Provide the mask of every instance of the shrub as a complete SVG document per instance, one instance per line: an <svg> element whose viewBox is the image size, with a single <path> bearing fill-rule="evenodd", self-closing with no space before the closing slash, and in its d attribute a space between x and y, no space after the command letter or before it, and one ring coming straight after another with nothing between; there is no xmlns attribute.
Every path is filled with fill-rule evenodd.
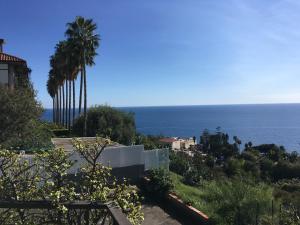
<svg viewBox="0 0 300 225"><path fill-rule="evenodd" d="M273 189L265 184L253 184L252 182L239 180L235 180L231 181L227 180L225 181L217 181L208 183L205 188L206 190L203 196L204 199L211 208L214 213L212 216L212 220L214 224L223 225L244 225L255 224L256 214L260 219L264 216L268 215L269 210L272 199L272 195ZM259 211L257 210L259 207Z"/></svg>
<svg viewBox="0 0 300 225"><path fill-rule="evenodd" d="M93 137L99 135L99 136L108 137L113 141L123 144L128 145L133 143L136 131L134 117L133 113L127 113L108 106L95 106L88 109L87 115L87 136ZM75 135L82 136L84 121L84 117L80 115L75 121L73 127L73 131Z"/></svg>
<svg viewBox="0 0 300 225"><path fill-rule="evenodd" d="M233 176L241 174L242 172L243 163L244 161L239 159L233 158L232 158L228 160L227 161L225 165L225 168L224 168L227 175L229 176Z"/></svg>
<svg viewBox="0 0 300 225"><path fill-rule="evenodd" d="M294 205L290 204L285 206L284 206L281 211L280 222L281 225L299 225L300 223L300 214L299 209L297 209Z"/></svg>
<svg viewBox="0 0 300 225"><path fill-rule="evenodd" d="M277 181L277 180L284 179L300 178L300 163L291 164L291 163L283 161L281 161L273 167L272 176L273 174L273 179Z"/></svg>
<svg viewBox="0 0 300 225"><path fill-rule="evenodd" d="M200 184L203 179L203 178L198 171L199 170L193 169L195 168L190 168L189 170L185 172L183 178L183 182L188 185L195 186Z"/></svg>
<svg viewBox="0 0 300 225"><path fill-rule="evenodd" d="M159 135L145 135L138 133L137 132L135 139L135 144L140 145L144 145L144 149L147 150L149 150L161 148L170 148L170 146L169 144L165 144L160 142L160 139L164 137L165 136Z"/></svg>
<svg viewBox="0 0 300 225"><path fill-rule="evenodd" d="M55 129L51 130L53 133L55 137L68 137L70 134L69 130L65 128L60 128L62 129Z"/></svg>
<svg viewBox="0 0 300 225"><path fill-rule="evenodd" d="M173 190L174 185L171 177L170 172L162 168L158 168L160 169L155 169L150 171L149 174L149 178L150 180L146 188L147 188L147 191L156 195L159 197L161 197L168 193L172 188Z"/></svg>
<svg viewBox="0 0 300 225"><path fill-rule="evenodd" d="M189 167L188 156L184 153L176 153L172 151L170 151L170 164L169 166L170 170L178 174L183 176L184 175L187 170L188 172L190 165Z"/></svg>
<svg viewBox="0 0 300 225"><path fill-rule="evenodd" d="M73 212L64 206L64 202L80 200L94 201L104 203L111 203L121 208L133 225L141 224L143 217L139 197L135 189L129 186L125 180L119 185L111 174L111 168L106 167L99 163L99 158L104 148L110 144L110 140L97 138L96 142L90 143L78 140L73 140L73 146L75 150L85 162L81 166L76 181L71 180L68 172L73 165L77 163L64 149L60 148L42 152L34 155L32 161L13 151L0 150L0 165L2 176L0 176L0 199L10 201L16 200L23 201L41 200L48 199L53 205L55 210L47 210L47 213L41 214L46 211L37 210L33 213L28 209L17 210L15 209L0 209L0 224L82 224L82 214L75 214L71 217L74 221L68 221L68 214ZM94 224L105 215L98 211L90 211L87 215L90 219L90 224Z"/></svg>
<svg viewBox="0 0 300 225"><path fill-rule="evenodd" d="M35 148L36 149L44 148L48 148L51 143L51 133L44 124L40 121L40 117L43 110L40 103L35 99L35 92L30 88L23 88L12 90L1 86L0 89L0 145L6 148L10 148L26 150Z"/></svg>

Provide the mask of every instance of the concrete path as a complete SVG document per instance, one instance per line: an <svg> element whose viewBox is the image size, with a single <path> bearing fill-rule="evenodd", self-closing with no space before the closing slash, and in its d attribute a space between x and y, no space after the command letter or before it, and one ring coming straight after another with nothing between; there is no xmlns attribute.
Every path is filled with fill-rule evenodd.
<svg viewBox="0 0 300 225"><path fill-rule="evenodd" d="M196 225L193 223L191 223L190 218L188 218L183 215L178 215L178 212L173 211L175 210L170 209L169 205L167 205L160 201L152 200L151 196L145 196L144 194L144 198L142 202L142 210L144 213L144 220L142 224L143 225Z"/></svg>
<svg viewBox="0 0 300 225"><path fill-rule="evenodd" d="M161 208L159 206L150 204L144 204L142 208L142 210L144 213L144 217L145 219L142 225L180 225L183 223L178 222L176 219L171 216Z"/></svg>

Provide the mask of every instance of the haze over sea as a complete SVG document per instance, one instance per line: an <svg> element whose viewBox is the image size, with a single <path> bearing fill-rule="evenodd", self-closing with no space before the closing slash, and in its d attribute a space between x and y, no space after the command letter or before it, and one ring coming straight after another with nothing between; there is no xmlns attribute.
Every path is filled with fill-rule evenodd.
<svg viewBox="0 0 300 225"><path fill-rule="evenodd" d="M214 132L217 127L221 127L221 131L229 133L231 141L233 136L237 136L242 140L242 144L249 141L256 145L272 143L284 146L288 151L296 151L300 153L300 104L260 104L258 105L222 105L200 106L168 106L146 107L123 107L119 109L129 112L135 112L136 125L138 132L145 134L151 134L155 135L162 134L167 136L186 137L196 136L198 140L201 133L206 129ZM52 120L52 110L47 109L43 115L43 119Z"/></svg>

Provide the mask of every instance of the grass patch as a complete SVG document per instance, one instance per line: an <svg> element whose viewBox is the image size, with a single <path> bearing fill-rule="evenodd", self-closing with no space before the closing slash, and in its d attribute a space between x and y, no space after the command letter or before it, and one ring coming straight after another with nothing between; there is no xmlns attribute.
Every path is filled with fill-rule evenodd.
<svg viewBox="0 0 300 225"><path fill-rule="evenodd" d="M208 206L203 199L204 189L201 187L195 187L187 185L185 185L182 181L182 176L179 175L175 173L171 172L171 176L174 183L174 188L173 192L179 197L180 197L183 202L192 206L201 211L209 216L213 213L212 212L209 208Z"/></svg>

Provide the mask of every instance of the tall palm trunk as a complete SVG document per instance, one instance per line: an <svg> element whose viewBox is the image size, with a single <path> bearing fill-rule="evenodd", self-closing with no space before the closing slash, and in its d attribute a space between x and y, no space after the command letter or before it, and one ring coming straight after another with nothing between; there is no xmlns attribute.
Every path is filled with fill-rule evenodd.
<svg viewBox="0 0 300 225"><path fill-rule="evenodd" d="M76 107L75 96L75 80L74 79L72 80L73 86L73 114L72 121L72 125L73 127L75 116L75 112L76 108L74 107Z"/></svg>
<svg viewBox="0 0 300 225"><path fill-rule="evenodd" d="M82 66L81 67L80 85L80 89L79 102L79 115L81 114L82 100L82 94L83 84L83 80L84 74Z"/></svg>
<svg viewBox="0 0 300 225"><path fill-rule="evenodd" d="M55 103L54 101L55 109L55 113L54 111L55 115L55 122L57 125L57 95L55 92L54 99Z"/></svg>
<svg viewBox="0 0 300 225"><path fill-rule="evenodd" d="M53 102L53 123L56 123L56 101L55 100L56 96L54 93Z"/></svg>
<svg viewBox="0 0 300 225"><path fill-rule="evenodd" d="M68 116L68 128L70 131L71 127L71 79L69 79L69 104L68 111L69 109Z"/></svg>
<svg viewBox="0 0 300 225"><path fill-rule="evenodd" d="M56 99L56 123L59 124L59 91L57 88Z"/></svg>
<svg viewBox="0 0 300 225"><path fill-rule="evenodd" d="M64 92L65 87L64 89L64 84L62 84L62 123L64 126L65 118L65 90Z"/></svg>
<svg viewBox="0 0 300 225"><path fill-rule="evenodd" d="M54 124L55 122L55 101L53 96L52 98L52 120Z"/></svg>
<svg viewBox="0 0 300 225"><path fill-rule="evenodd" d="M68 128L68 94L69 96L68 89L68 81L66 78L66 110L65 115L66 119L65 123L65 127Z"/></svg>
<svg viewBox="0 0 300 225"><path fill-rule="evenodd" d="M62 90L61 92L62 87L60 85L59 92L59 123L62 124L62 102L61 100L62 98L61 94Z"/></svg>
<svg viewBox="0 0 300 225"><path fill-rule="evenodd" d="M86 72L85 63L84 65L84 130L83 134L86 138L87 134L87 85Z"/></svg>

